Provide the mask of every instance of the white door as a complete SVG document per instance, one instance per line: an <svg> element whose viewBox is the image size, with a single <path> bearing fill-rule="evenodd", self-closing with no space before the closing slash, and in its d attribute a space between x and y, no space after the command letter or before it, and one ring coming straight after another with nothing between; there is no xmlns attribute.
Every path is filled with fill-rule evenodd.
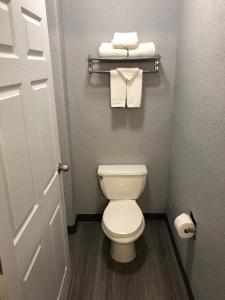
<svg viewBox="0 0 225 300"><path fill-rule="evenodd" d="M60 160L51 69L45 5L45 0L0 0L0 258L2 263L4 282L9 300L40 300L65 299L70 277L70 266L68 244L66 229L64 201L61 176L57 171L57 167Z"/></svg>

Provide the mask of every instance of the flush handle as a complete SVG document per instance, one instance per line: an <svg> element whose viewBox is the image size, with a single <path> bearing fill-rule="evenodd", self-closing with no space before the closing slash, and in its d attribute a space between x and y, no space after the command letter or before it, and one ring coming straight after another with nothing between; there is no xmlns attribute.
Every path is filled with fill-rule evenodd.
<svg viewBox="0 0 225 300"><path fill-rule="evenodd" d="M64 172L68 172L69 170L69 166L70 165L66 164L59 163L58 166L58 173Z"/></svg>

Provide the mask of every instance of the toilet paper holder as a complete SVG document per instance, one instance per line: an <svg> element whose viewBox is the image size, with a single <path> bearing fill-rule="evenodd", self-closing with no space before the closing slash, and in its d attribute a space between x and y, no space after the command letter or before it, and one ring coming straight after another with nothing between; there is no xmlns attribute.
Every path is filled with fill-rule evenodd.
<svg viewBox="0 0 225 300"><path fill-rule="evenodd" d="M197 222L191 210L189 214L190 215L190 219L191 218L193 223L195 227L196 228L187 228L183 231L186 233L194 233L194 238L197 231Z"/></svg>
<svg viewBox="0 0 225 300"><path fill-rule="evenodd" d="M183 231L186 233L194 233L195 234L197 230L197 228L187 228Z"/></svg>

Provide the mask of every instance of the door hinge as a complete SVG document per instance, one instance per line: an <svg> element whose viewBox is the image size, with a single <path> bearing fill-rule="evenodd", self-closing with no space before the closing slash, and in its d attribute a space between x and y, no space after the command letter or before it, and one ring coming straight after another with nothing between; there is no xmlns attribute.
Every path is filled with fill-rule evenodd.
<svg viewBox="0 0 225 300"><path fill-rule="evenodd" d="M69 170L69 166L70 165L66 164L59 163L58 166L58 173L64 172L68 172Z"/></svg>

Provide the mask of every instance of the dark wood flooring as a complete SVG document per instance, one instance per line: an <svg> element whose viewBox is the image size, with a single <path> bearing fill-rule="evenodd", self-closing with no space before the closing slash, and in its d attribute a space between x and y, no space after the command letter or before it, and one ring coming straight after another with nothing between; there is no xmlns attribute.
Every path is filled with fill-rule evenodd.
<svg viewBox="0 0 225 300"><path fill-rule="evenodd" d="M147 221L144 233L136 243L137 252L137 256L133 262L126 264L121 264L116 262L111 259L109 250L110 242L105 236L101 228L101 224L97 222L83 223L78 223L77 233L70 236L71 259L72 269L72 277L68 300L185 300L189 299L186 290L181 274L179 270L170 240L166 225L163 220L153 220Z"/></svg>

